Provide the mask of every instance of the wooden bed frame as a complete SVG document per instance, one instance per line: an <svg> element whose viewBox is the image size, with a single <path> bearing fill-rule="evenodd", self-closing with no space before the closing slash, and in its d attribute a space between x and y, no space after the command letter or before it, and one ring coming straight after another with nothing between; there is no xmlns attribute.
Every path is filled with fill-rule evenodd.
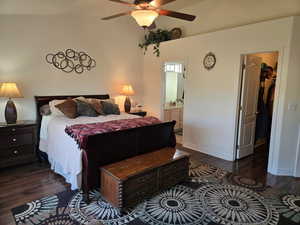
<svg viewBox="0 0 300 225"><path fill-rule="evenodd" d="M82 160L83 164L82 179L82 188L84 192L85 200L89 203L89 196L88 194L91 189L100 186L100 178L99 167L145 153L155 151L165 147L175 147L176 143L176 140L174 132L174 127L177 121L171 121L153 125L130 129L95 135L88 137L87 148L83 150L83 155ZM55 99L60 99L74 98L82 96L86 98L109 99L109 95L75 95L71 96L35 96L35 99L37 111L38 137L39 138L42 117L39 112L40 107Z"/></svg>

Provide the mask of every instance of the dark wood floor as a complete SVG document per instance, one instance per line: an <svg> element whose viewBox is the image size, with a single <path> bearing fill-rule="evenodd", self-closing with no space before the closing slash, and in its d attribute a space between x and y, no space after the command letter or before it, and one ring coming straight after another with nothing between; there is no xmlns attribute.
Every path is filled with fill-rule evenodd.
<svg viewBox="0 0 300 225"><path fill-rule="evenodd" d="M267 172L268 154L267 150L263 147L259 149L256 149L255 154L246 158L239 160L235 162L231 162L227 161L204 154L179 146L179 148L192 153L192 159L199 163L203 162L226 170L233 173L238 174L245 177L250 178L269 186L289 192L295 194L300 195L300 178L297 178L285 176L275 176Z"/></svg>
<svg viewBox="0 0 300 225"><path fill-rule="evenodd" d="M0 172L0 225L15 225L14 221L10 211L10 209L30 201L55 194L65 190L69 190L70 186L64 182L64 179L60 176L55 174L49 169L48 165L36 163L28 165L25 165L13 168L5 169ZM255 155L234 163L222 160L178 146L179 149L185 150L191 153L193 161L200 164L202 162L210 164L244 176L248 177L275 187L284 189L294 193L300 193L300 179L289 177L272 176L266 172L266 163L267 159L265 151L258 151Z"/></svg>

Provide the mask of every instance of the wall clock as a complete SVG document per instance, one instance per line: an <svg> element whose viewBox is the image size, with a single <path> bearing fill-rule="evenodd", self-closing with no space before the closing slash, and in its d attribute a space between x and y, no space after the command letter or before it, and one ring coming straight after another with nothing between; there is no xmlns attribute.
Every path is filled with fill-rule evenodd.
<svg viewBox="0 0 300 225"><path fill-rule="evenodd" d="M211 52L209 52L204 58L203 63L204 67L208 70L209 70L213 69L216 63L216 58L215 54L214 54Z"/></svg>
<svg viewBox="0 0 300 225"><path fill-rule="evenodd" d="M171 34L171 38L172 40L181 38L182 36L182 30L179 28L175 28L170 31Z"/></svg>

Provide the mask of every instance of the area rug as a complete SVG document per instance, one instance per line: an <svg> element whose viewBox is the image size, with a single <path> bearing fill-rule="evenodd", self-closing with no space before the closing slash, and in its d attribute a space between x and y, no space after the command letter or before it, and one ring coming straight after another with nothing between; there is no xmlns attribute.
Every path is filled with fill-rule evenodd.
<svg viewBox="0 0 300 225"><path fill-rule="evenodd" d="M42 198L12 209L13 216L17 225L77 225L81 224L88 225L93 224L116 225L126 224L131 225L217 225L225 224L232 225L293 225L300 224L300 196L293 195L292 193L284 193L250 179L226 172L222 169L205 164L195 166L192 164L190 171L190 177L187 182L177 185L150 198L141 203L134 208L128 209L122 214L103 199L99 191L95 190L90 192L90 197L92 201L88 206L83 200L83 194L79 191L66 191L53 196Z"/></svg>

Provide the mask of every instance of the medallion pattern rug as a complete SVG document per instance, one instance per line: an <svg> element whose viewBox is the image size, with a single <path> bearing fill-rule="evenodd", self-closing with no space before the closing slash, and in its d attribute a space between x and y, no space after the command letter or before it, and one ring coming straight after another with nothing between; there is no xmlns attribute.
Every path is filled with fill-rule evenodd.
<svg viewBox="0 0 300 225"><path fill-rule="evenodd" d="M134 208L128 209L122 214L103 199L99 191L95 190L90 193L90 197L93 201L88 205L84 202L82 193L78 191L68 191L60 193L54 196L47 197L27 203L12 210L16 225L94 225L98 224L111 225L120 225L124 224L133 225L218 225L226 224L231 225L293 225L300 224L300 197L291 193L283 193L253 180L229 173L222 169L205 164L195 166L191 162L190 177L187 182L177 185L170 189L163 191L139 204Z"/></svg>

